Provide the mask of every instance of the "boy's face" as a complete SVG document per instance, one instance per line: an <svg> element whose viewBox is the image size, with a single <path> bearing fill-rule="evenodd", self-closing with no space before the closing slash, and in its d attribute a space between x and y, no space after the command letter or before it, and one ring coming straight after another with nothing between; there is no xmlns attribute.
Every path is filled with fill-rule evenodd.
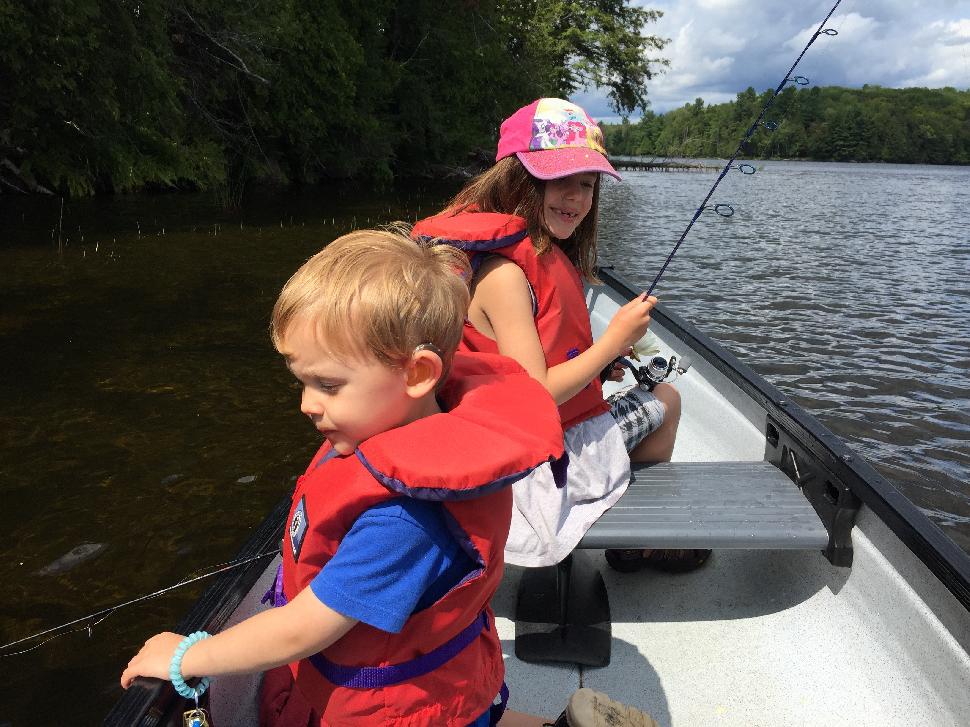
<svg viewBox="0 0 970 727"><path fill-rule="evenodd" d="M546 227L553 237L562 240L568 239L590 211L597 177L597 173L580 173L565 177L546 181L543 203L543 217Z"/></svg>
<svg viewBox="0 0 970 727"><path fill-rule="evenodd" d="M403 369L391 368L370 355L363 354L343 361L334 358L320 342L312 324L304 319L297 319L290 326L283 341L282 350L290 370L303 386L301 409L341 456L351 454L359 444L372 436L410 422L414 417L415 401L407 393L407 374Z"/></svg>

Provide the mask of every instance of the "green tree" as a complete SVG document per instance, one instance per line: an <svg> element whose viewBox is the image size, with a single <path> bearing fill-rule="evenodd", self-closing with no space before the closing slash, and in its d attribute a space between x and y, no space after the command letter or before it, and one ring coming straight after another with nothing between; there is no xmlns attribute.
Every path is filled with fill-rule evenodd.
<svg viewBox="0 0 970 727"><path fill-rule="evenodd" d="M439 173L442 168L469 163L469 154L492 146L501 120L524 102L543 95L566 96L591 85L607 88L614 107L624 112L647 108L646 83L667 61L654 56L668 41L644 33L660 13L631 5L631 0L381 0L368 3L345 0L249 0L245 5L229 0L40 0L34 3L0 0L0 29L6 42L0 49L0 189L55 190L77 194L145 187L223 187L232 202L251 179L310 182L329 177L386 181L399 174Z"/></svg>
<svg viewBox="0 0 970 727"><path fill-rule="evenodd" d="M135 189L148 183L170 185L183 177L211 181L219 172L208 156L212 145L187 136L178 96L179 88L166 71L172 55L162 10L157 5L84 0L43 1L27 3L0 0L0 79L0 152L7 185L62 189L80 195L103 189Z"/></svg>
<svg viewBox="0 0 970 727"><path fill-rule="evenodd" d="M785 88L773 101L765 120L778 125L773 131L762 125L754 131L746 156L762 158L799 158L835 160L970 164L970 92L953 89L889 89L868 85L859 90L837 87ZM679 155L729 157L774 92L769 90L759 96L750 88L738 94L736 101L705 108L700 100L662 115L648 114L620 136L610 124L604 128L609 150L615 154Z"/></svg>
<svg viewBox="0 0 970 727"><path fill-rule="evenodd" d="M645 111L648 105L646 83L670 61L657 55L670 40L643 33L644 27L663 16L660 11L633 6L626 0L510 0L499 5L512 39L510 49L517 62L522 62L526 75L549 94L565 97L590 86L607 87L613 109L623 115L638 109Z"/></svg>

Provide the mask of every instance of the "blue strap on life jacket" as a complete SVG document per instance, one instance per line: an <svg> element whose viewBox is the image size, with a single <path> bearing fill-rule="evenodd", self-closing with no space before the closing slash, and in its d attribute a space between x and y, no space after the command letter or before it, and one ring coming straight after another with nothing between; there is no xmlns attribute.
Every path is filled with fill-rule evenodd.
<svg viewBox="0 0 970 727"><path fill-rule="evenodd" d="M308 660L324 677L334 685L347 688L370 689L385 687L412 679L431 672L448 662L474 641L483 630L489 628L487 614L484 610L472 623L451 639L427 653L405 662L380 667L350 666L340 665L330 661L320 653L309 656Z"/></svg>
<svg viewBox="0 0 970 727"><path fill-rule="evenodd" d="M381 667L347 666L336 664L319 653L309 656L308 660L324 677L334 685L347 688L370 689L388 686L424 675L442 666L472 643L484 629L490 629L486 611L482 611L479 617L451 639L427 653L403 663ZM286 606L287 600L283 590L282 565L279 565L272 587L261 598L261 603L269 603L274 607ZM508 688L503 683L502 702L492 707L493 720L498 708L499 717L504 711L508 696Z"/></svg>
<svg viewBox="0 0 970 727"><path fill-rule="evenodd" d="M506 683L503 681L500 691L500 700L499 704L493 704L490 708L490 727L495 727L501 719L506 709L509 698L509 689Z"/></svg>
<svg viewBox="0 0 970 727"><path fill-rule="evenodd" d="M270 603L271 607L281 607L287 604L288 601L283 591L283 573L281 564L277 570L273 585L268 589L261 599L260 604Z"/></svg>

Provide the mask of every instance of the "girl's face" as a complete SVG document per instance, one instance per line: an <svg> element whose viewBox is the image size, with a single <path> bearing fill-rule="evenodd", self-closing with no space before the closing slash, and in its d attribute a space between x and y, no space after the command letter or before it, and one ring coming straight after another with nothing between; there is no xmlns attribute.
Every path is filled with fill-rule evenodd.
<svg viewBox="0 0 970 727"><path fill-rule="evenodd" d="M562 240L568 239L590 211L598 174L590 172L576 174L561 178L546 181L543 202L543 221L552 237Z"/></svg>

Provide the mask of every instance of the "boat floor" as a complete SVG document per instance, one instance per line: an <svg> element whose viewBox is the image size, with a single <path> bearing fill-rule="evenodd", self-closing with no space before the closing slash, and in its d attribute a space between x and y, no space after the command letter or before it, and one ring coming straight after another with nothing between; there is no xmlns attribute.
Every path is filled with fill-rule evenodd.
<svg viewBox="0 0 970 727"><path fill-rule="evenodd" d="M494 603L511 692L510 708L531 713L553 714L562 708L571 692L581 686L591 687L649 712L662 727L685 725L805 726L842 725L965 725L934 694L934 686L909 660L876 616L852 611L839 602L848 587L848 572L830 567L821 555L807 551L716 551L703 570L678 576L654 573L620 574L608 569L600 551L591 554L600 564L610 596L613 620L612 662L604 669L528 664L515 659L513 610L520 569L511 568Z"/></svg>
<svg viewBox="0 0 970 727"><path fill-rule="evenodd" d="M621 574L607 568L602 551L585 551L602 570L610 597L612 613L612 662L605 668L525 663L514 657L514 611L516 588L523 569L510 567L493 603L506 664L511 710L551 716L558 714L575 688L592 687L649 712L662 727L713 725L756 727L821 727L841 725L884 727L922 725L941 727L966 725L970 707L970 640L964 608L933 580L922 578L923 567L872 514L865 511L853 533L855 560L852 570L833 567L817 552L807 551L720 550L698 571L677 576L651 572ZM212 693L215 725L249 724L244 703L252 701L257 687L227 678L214 681ZM274 563L251 591L247 602L253 606L272 581ZM242 608L231 621L242 619L248 609Z"/></svg>

